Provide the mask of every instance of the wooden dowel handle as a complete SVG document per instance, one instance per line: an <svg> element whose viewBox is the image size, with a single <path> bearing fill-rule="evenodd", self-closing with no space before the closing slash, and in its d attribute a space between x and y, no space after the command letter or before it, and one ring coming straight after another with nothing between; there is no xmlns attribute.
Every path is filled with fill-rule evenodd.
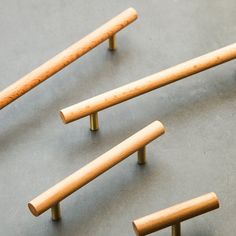
<svg viewBox="0 0 236 236"><path fill-rule="evenodd" d="M104 41L108 39L122 29L137 19L137 13L135 9L129 8L100 27L82 39L60 53L25 76L8 87L0 93L0 109L1 109L13 101L27 92L41 83L77 59L88 52L95 47Z"/></svg>
<svg viewBox="0 0 236 236"><path fill-rule="evenodd" d="M173 225L183 221L215 209L219 207L219 202L216 194L212 192L201 196L197 198L184 202L163 210L133 221L133 225L136 235L141 236L146 235L159 230Z"/></svg>
<svg viewBox="0 0 236 236"><path fill-rule="evenodd" d="M196 58L175 66L131 83L121 87L107 92L84 101L61 110L60 113L62 119L64 123L68 123L89 115L90 114L104 109L148 92L179 80L194 74L205 70L228 61L236 58L236 43L229 46L220 49L202 56Z"/></svg>
<svg viewBox="0 0 236 236"><path fill-rule="evenodd" d="M28 204L29 208L33 215L37 216L58 203L72 193L88 183L98 176L126 158L133 153L149 143L164 133L164 127L161 122L155 121L138 132L96 159L85 166L60 182L51 188L34 199Z"/></svg>

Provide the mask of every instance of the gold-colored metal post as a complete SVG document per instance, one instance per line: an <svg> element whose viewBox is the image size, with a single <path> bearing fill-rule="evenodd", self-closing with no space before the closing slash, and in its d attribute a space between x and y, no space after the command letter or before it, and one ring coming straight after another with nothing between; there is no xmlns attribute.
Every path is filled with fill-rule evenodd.
<svg viewBox="0 0 236 236"><path fill-rule="evenodd" d="M98 113L96 112L92 114L90 114L90 130L95 131L99 129L98 118Z"/></svg>
<svg viewBox="0 0 236 236"><path fill-rule="evenodd" d="M181 236L181 224L179 223L174 224L176 225L172 225L172 236Z"/></svg>
<svg viewBox="0 0 236 236"><path fill-rule="evenodd" d="M60 220L61 216L60 211L60 204L58 203L52 207L51 210L51 217L53 221L57 221Z"/></svg>
<svg viewBox="0 0 236 236"><path fill-rule="evenodd" d="M142 148L138 150L138 164L141 165L145 164L146 162L146 146L142 147Z"/></svg>
<svg viewBox="0 0 236 236"><path fill-rule="evenodd" d="M116 49L116 35L115 34L113 35L109 38L109 50L113 51L114 50Z"/></svg>

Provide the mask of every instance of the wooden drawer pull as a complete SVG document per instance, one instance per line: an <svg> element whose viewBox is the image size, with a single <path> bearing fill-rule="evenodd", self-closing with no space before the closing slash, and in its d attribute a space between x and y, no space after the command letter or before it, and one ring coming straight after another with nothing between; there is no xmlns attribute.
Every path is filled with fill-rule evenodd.
<svg viewBox="0 0 236 236"><path fill-rule="evenodd" d="M97 112L107 108L125 101L153 90L169 84L189 76L200 72L223 63L236 58L236 43L220 49L196 58L175 66L152 75L123 86L113 90L107 92L61 110L60 115L64 123L66 124L89 115L92 116L91 118L93 121L93 114L96 114ZM92 126L91 125L91 130L94 130ZM96 128L98 128L98 124Z"/></svg>
<svg viewBox="0 0 236 236"><path fill-rule="evenodd" d="M164 127L161 122L155 121L119 144L107 152L85 166L60 182L28 203L29 208L33 215L37 216L41 214L50 208L52 209L52 220L58 220L60 216L59 202L97 177L123 160L138 150L138 164L145 164L145 152L143 152L143 148L149 143L158 137L162 135L165 131Z"/></svg>
<svg viewBox="0 0 236 236"><path fill-rule="evenodd" d="M181 232L180 231L180 222L186 220L213 210L219 207L219 202L216 194L212 192L191 200L175 205L171 207L146 216L137 220L133 221L133 225L135 233L139 236L143 236L149 234L167 227L172 226L172 236L180 236Z"/></svg>
<svg viewBox="0 0 236 236"><path fill-rule="evenodd" d="M60 53L28 74L23 77L5 89L0 93L0 109L1 109L15 100L41 83L77 59L85 54L98 45L104 41L108 39L109 41L109 49L114 51L115 47L115 34L122 29L137 19L137 13L134 8L129 8L100 27L82 39Z"/></svg>

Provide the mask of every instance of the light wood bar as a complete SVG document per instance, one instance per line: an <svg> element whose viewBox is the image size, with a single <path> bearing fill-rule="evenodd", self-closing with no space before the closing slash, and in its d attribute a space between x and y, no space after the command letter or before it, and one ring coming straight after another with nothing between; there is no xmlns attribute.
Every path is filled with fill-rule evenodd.
<svg viewBox="0 0 236 236"><path fill-rule="evenodd" d="M149 234L167 227L172 226L172 235L180 235L180 222L205 213L213 210L219 208L219 202L216 194L212 192L191 200L175 205L171 207L152 214L136 220L133 223L134 230L137 236L143 236Z"/></svg>
<svg viewBox="0 0 236 236"><path fill-rule="evenodd" d="M236 43L220 49L196 58L175 66L152 75L123 86L119 88L115 89L94 97L84 101L61 110L60 113L62 119L64 123L69 123L76 120L107 108L130 99L174 82L189 76L200 72L210 68L226 62L236 58Z"/></svg>
<svg viewBox="0 0 236 236"><path fill-rule="evenodd" d="M60 182L28 203L28 206L33 215L37 216L50 208L54 207L57 204L62 200L103 173L117 164L155 139L165 133L164 127L161 122L155 121L119 144L107 152L85 166Z"/></svg>
<svg viewBox="0 0 236 236"><path fill-rule="evenodd" d="M137 19L137 13L135 9L129 8L100 27L82 39L60 53L28 74L17 81L5 89L0 93L0 109L1 109L18 98L38 85L74 61L85 54L98 45L104 41L109 39L109 49L114 51L115 47L115 39L114 35L122 29Z"/></svg>

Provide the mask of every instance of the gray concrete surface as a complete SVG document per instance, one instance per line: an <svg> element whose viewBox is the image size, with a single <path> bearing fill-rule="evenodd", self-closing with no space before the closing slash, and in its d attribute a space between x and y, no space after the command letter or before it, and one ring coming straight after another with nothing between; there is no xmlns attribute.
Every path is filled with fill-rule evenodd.
<svg viewBox="0 0 236 236"><path fill-rule="evenodd" d="M236 177L235 173L236 169L236 77L235 60L111 108L100 113L100 131L92 134L88 128L88 117L65 126L61 121L58 114L60 109L108 90L141 78L184 61L235 42L236 30L236 0L207 0L191 1L187 0L131 1L126 0L114 1L102 0L98 1L46 0L34 1L1 0L0 5L0 66L0 90L4 88L39 65L125 9L132 6L139 12L139 18L135 23L119 33L117 38L118 50L111 54L107 49L107 42L101 45L1 111L0 138L0 235L9 236L75 236L134 235L131 224L132 220L153 212L212 191L216 192L221 202L221 209L183 223L183 235L194 236L236 236ZM132 155L126 160L62 202L62 220L57 223L50 222L50 211L37 218L31 215L27 208L27 202L65 177L86 164L124 139L156 119L162 121L166 127L166 134L148 146L148 162L146 166L141 167L136 164L136 155ZM169 228L152 235L170 235Z"/></svg>

